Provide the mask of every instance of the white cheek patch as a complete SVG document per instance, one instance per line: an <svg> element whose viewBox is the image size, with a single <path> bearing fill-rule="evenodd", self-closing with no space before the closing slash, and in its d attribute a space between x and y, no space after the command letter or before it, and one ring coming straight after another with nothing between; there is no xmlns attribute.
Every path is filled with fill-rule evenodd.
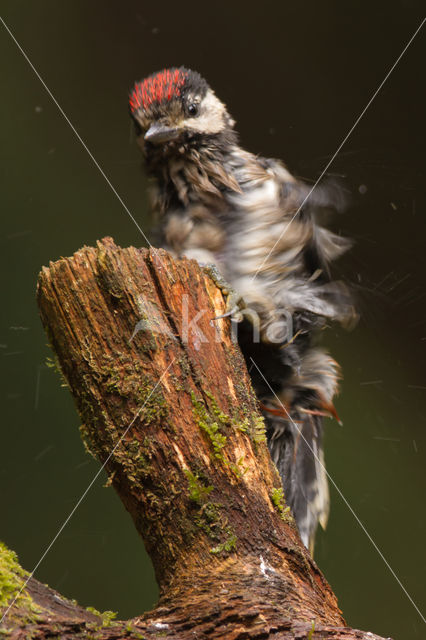
<svg viewBox="0 0 426 640"><path fill-rule="evenodd" d="M186 118L182 124L184 128L188 130L210 134L218 133L224 129L225 125L224 119L225 107L221 101L217 98L212 90L209 90L200 104L200 113L198 116L191 118Z"/></svg>

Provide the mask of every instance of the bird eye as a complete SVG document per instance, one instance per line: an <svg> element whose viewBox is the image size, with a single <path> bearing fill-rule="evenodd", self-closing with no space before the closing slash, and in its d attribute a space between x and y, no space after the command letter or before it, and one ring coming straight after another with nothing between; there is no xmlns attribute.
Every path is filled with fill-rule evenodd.
<svg viewBox="0 0 426 640"><path fill-rule="evenodd" d="M194 116L196 116L198 113L198 105L194 103L192 103L188 105L188 111L189 115Z"/></svg>

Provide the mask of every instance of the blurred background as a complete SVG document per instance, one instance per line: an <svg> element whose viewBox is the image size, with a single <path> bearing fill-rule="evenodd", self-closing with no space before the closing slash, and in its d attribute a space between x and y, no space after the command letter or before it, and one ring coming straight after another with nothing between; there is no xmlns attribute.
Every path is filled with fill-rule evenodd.
<svg viewBox="0 0 426 640"><path fill-rule="evenodd" d="M1 15L139 224L149 236L151 227L145 181L127 113L127 93L133 82L166 66L187 65L204 75L236 119L243 145L254 152L283 159L295 174L311 181L317 178L424 17L424 3L416 0L377 2L354 1L244 2L134 2L1 0ZM339 176L351 194L352 207L330 223L356 243L338 270L353 283L362 319L351 333L332 327L323 338L343 368L344 379L337 409L345 425L326 422L326 457L329 473L420 610L424 605L426 350L425 247L426 222L425 171L425 25L327 172ZM35 303L36 278L41 266L110 234L120 246L143 245L144 240L4 27L0 25L0 63L2 71L2 98L0 102L1 186L1 305L0 344L2 416L0 538L17 552L24 567L31 571L99 467L86 453L78 435L79 418L67 389L61 388L58 375L45 364L50 355ZM104 488L105 476L95 484L37 571L37 578L84 605L117 611L120 618L137 615L153 606L158 595L152 567L130 519L113 490ZM316 560L335 591L349 625L401 640L425 638L422 619L334 487L329 528L317 538Z"/></svg>

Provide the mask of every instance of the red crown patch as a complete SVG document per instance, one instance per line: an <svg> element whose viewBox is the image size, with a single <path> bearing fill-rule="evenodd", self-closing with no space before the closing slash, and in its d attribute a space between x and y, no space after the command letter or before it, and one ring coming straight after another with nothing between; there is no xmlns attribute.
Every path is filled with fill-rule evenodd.
<svg viewBox="0 0 426 640"><path fill-rule="evenodd" d="M132 113L141 107L145 109L155 103L159 104L181 95L181 89L184 84L188 74L187 70L177 69L165 69L152 76L150 76L141 82L136 84L130 95L129 103Z"/></svg>

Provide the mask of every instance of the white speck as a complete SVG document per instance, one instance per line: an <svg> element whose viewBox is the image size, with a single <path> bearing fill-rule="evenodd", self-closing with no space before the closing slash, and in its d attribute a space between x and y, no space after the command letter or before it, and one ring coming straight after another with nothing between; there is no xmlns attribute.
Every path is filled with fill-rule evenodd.
<svg viewBox="0 0 426 640"><path fill-rule="evenodd" d="M41 106L37 105L34 110L35 110L35 113L40 114L43 110L43 108Z"/></svg>
<svg viewBox="0 0 426 640"><path fill-rule="evenodd" d="M367 191L367 186L365 184L361 184L360 186L359 184L358 190L361 195L364 195Z"/></svg>
<svg viewBox="0 0 426 640"><path fill-rule="evenodd" d="M417 445L415 440L413 440L413 446L416 453L418 453L418 450Z"/></svg>
<svg viewBox="0 0 426 640"><path fill-rule="evenodd" d="M262 574L263 574L268 580L270 576L267 574L274 574L276 573L275 569L264 562L263 556L260 556L259 561L260 559L260 569Z"/></svg>
<svg viewBox="0 0 426 640"><path fill-rule="evenodd" d="M169 624L166 623L156 622L153 626L158 629L167 629L169 628Z"/></svg>
<svg viewBox="0 0 426 640"><path fill-rule="evenodd" d="M160 31L161 30L157 27L153 27L151 31L153 35L158 35Z"/></svg>
<svg viewBox="0 0 426 640"><path fill-rule="evenodd" d="M390 201L390 205L395 212L397 209L397 207L395 203L391 202Z"/></svg>

